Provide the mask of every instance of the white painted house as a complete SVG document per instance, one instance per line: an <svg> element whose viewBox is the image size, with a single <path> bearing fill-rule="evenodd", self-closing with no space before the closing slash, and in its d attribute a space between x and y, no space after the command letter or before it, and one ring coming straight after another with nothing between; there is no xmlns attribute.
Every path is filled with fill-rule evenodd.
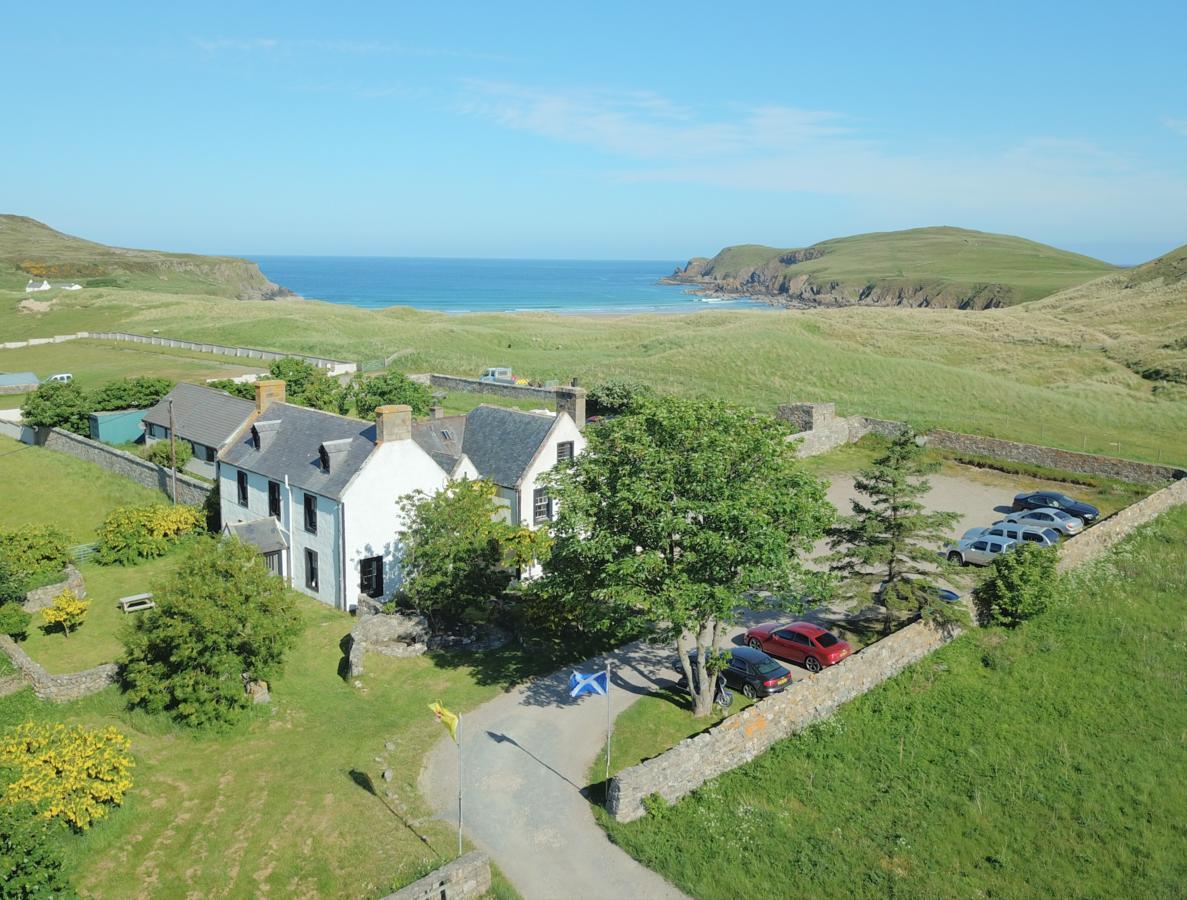
<svg viewBox="0 0 1187 900"><path fill-rule="evenodd" d="M51 289L51 285L48 281L43 279L39 281L35 279L30 279L27 283L25 290L28 293L44 291L47 291Z"/></svg>

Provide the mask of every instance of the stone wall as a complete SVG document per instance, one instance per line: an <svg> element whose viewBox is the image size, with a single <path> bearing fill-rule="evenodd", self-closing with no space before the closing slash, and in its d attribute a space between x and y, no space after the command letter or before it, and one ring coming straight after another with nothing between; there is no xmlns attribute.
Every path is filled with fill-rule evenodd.
<svg viewBox="0 0 1187 900"><path fill-rule="evenodd" d="M254 360L273 361L285 358L297 358L308 362L320 368L328 369L335 374L358 371L356 363L297 353L289 353L205 342L198 342L169 338L156 335L151 336L120 332L89 332L78 335L101 340L122 341L147 344Z"/></svg>
<svg viewBox="0 0 1187 900"><path fill-rule="evenodd" d="M776 412L776 418L788 422L796 432L789 440L797 442L796 455L801 458L819 455L860 439L866 432L866 420L862 417L836 417L834 403L794 403L779 406Z"/></svg>
<svg viewBox="0 0 1187 900"><path fill-rule="evenodd" d="M31 613L45 609L51 606L55 598L66 589L74 591L80 598L86 596L85 583L81 574L77 568L70 563L65 567L66 579L61 582L29 591L22 605L24 610Z"/></svg>
<svg viewBox="0 0 1187 900"><path fill-rule="evenodd" d="M74 334L58 335L48 338L34 338L23 340L0 343L0 349L18 349L26 347L63 342L88 337L88 332L79 332Z"/></svg>
<svg viewBox="0 0 1187 900"><path fill-rule="evenodd" d="M413 380L444 390L495 396L517 400L536 400L557 410L569 413L579 426L584 426L586 413L585 405L586 392L584 388L570 385L562 385L555 387L541 387L493 382L485 382L478 379L434 373L408 376Z"/></svg>
<svg viewBox="0 0 1187 900"><path fill-rule="evenodd" d="M1187 478L1177 481L1088 528L1080 534L1064 542L1060 548L1059 571L1066 571L1102 555L1136 528L1151 521L1163 513L1178 505L1187 504Z"/></svg>
<svg viewBox="0 0 1187 900"><path fill-rule="evenodd" d="M385 897L384 900L472 900L486 896L491 887L491 873L489 859L481 852L471 852L438 869L421 879Z"/></svg>
<svg viewBox="0 0 1187 900"><path fill-rule="evenodd" d="M928 433L929 445L950 450L1054 468L1078 473L1108 477L1133 483L1156 484L1187 477L1187 471L1180 468L1091 454L974 435L969 435L943 430L935 430Z"/></svg>
<svg viewBox="0 0 1187 900"><path fill-rule="evenodd" d="M171 496L171 474L169 469L157 465L132 454L62 429L36 429L36 442L52 450L63 452L96 464L148 487L162 491L167 496ZM177 475L178 503L202 506L213 489L213 485L205 483L180 473Z"/></svg>
<svg viewBox="0 0 1187 900"><path fill-rule="evenodd" d="M12 395L29 393L36 390L40 386L40 382L30 382L22 384L4 384L0 385L0 395Z"/></svg>
<svg viewBox="0 0 1187 900"><path fill-rule="evenodd" d="M58 702L65 702L78 699L98 692L115 683L119 670L115 663L108 663L80 672L56 675L48 673L43 667L31 658L8 635L0 635L0 650L7 655L26 682L32 685L37 698Z"/></svg>
<svg viewBox="0 0 1187 900"><path fill-rule="evenodd" d="M607 809L618 821L631 821L644 815L643 798L657 793L671 804L708 781L753 759L778 742L831 715L843 703L865 693L952 639L925 622L917 622L863 649L838 664L797 683L784 692L761 701L703 733L685 740L661 755L619 773L611 779Z"/></svg>

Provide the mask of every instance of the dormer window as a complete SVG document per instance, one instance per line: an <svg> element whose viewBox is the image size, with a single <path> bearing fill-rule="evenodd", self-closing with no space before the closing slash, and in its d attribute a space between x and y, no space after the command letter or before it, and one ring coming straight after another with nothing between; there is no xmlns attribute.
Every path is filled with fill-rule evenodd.
<svg viewBox="0 0 1187 900"><path fill-rule="evenodd" d="M324 472L329 473L330 469L330 456L324 445L319 448L319 453L320 465Z"/></svg>
<svg viewBox="0 0 1187 900"><path fill-rule="evenodd" d="M324 442L319 446L318 452L319 464L323 472L329 474L337 465L343 461L351 445L351 439L338 439Z"/></svg>
<svg viewBox="0 0 1187 900"><path fill-rule="evenodd" d="M252 425L250 432L250 441L253 448L258 451L267 449L270 442L277 430L280 424L279 420L261 420Z"/></svg>
<svg viewBox="0 0 1187 900"><path fill-rule="evenodd" d="M253 425L251 429L251 442L254 449L259 451L261 444L259 430Z"/></svg>

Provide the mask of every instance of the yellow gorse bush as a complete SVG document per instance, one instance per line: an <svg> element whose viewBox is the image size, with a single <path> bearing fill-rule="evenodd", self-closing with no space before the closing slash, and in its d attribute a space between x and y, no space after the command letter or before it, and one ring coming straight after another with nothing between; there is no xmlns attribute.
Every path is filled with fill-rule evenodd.
<svg viewBox="0 0 1187 900"><path fill-rule="evenodd" d="M54 598L53 605L41 611L47 624L54 625L60 625L66 635L80 625L89 607L90 601L80 598L72 589L66 588Z"/></svg>
<svg viewBox="0 0 1187 900"><path fill-rule="evenodd" d="M131 741L114 727L91 729L84 726L27 722L6 733L0 743L0 765L17 770L18 777L4 788L2 801L9 804L29 802L47 819L59 817L77 830L85 830L95 821L103 817L111 806L120 804L133 783L130 774L134 762L129 752Z"/></svg>
<svg viewBox="0 0 1187 900"><path fill-rule="evenodd" d="M204 516L200 509L194 506L154 504L143 506L123 506L112 511L103 522L98 533L98 557L100 562L106 565L115 563L129 565L143 560L162 556L184 535L200 530L204 523Z"/></svg>

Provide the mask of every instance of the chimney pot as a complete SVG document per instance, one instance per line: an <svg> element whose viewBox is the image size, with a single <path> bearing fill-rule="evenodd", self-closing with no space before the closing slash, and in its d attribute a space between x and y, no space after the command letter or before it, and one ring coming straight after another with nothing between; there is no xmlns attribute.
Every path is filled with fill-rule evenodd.
<svg viewBox="0 0 1187 900"><path fill-rule="evenodd" d="M286 395L286 386L283 380L269 379L271 380L258 380L254 383L255 389L255 401L257 413L262 413L270 405L275 402L285 403Z"/></svg>
<svg viewBox="0 0 1187 900"><path fill-rule="evenodd" d="M376 444L382 444L386 442L406 440L411 439L412 429L412 411L410 405L399 404L377 407L376 412Z"/></svg>
<svg viewBox="0 0 1187 900"><path fill-rule="evenodd" d="M429 407L429 419L440 419L444 417L443 408L438 404L435 403Z"/></svg>
<svg viewBox="0 0 1187 900"><path fill-rule="evenodd" d="M579 387L561 387L555 391L556 413L567 413L574 421L579 429L583 429L586 423L586 389Z"/></svg>

